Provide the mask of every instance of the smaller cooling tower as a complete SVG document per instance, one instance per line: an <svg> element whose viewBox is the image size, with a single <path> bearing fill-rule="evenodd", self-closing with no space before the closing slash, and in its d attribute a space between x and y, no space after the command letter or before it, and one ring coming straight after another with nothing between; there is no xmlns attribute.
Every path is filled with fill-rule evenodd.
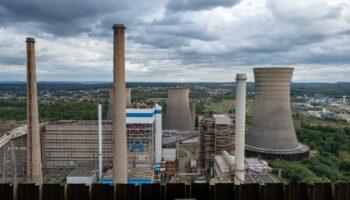
<svg viewBox="0 0 350 200"><path fill-rule="evenodd" d="M251 125L246 136L246 154L249 156L256 156L260 155L264 158L269 159L299 160L308 156L309 154L309 147L299 143L294 128L290 106L290 87L294 68L254 68L255 84L255 102Z"/></svg>
<svg viewBox="0 0 350 200"><path fill-rule="evenodd" d="M194 130L194 126L189 103L189 89L183 88L177 88L173 89L168 89L168 103L167 107L165 125L165 129L170 130L188 131L192 131Z"/></svg>

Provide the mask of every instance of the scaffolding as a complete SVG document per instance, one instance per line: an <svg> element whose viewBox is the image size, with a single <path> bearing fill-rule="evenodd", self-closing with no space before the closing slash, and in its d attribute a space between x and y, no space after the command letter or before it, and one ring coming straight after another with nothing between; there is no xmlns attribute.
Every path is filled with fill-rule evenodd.
<svg viewBox="0 0 350 200"><path fill-rule="evenodd" d="M214 156L220 154L224 150L231 152L234 150L234 126L232 123L228 123L222 124L217 122L212 118L207 118L203 116L199 116L199 125L200 135L199 139L200 143L199 166L203 169L209 169L213 167L214 163Z"/></svg>

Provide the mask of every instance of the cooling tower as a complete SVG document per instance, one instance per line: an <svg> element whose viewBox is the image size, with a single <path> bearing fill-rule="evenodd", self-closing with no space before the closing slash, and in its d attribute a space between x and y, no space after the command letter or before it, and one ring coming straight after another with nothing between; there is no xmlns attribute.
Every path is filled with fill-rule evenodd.
<svg viewBox="0 0 350 200"><path fill-rule="evenodd" d="M113 118L113 103L111 102L114 102L114 92L112 87L110 90L109 88L109 106L108 110L107 117L108 120L112 120ZM126 104L127 106L132 104L131 101L131 90L133 89L129 88L126 88Z"/></svg>
<svg viewBox="0 0 350 200"><path fill-rule="evenodd" d="M290 104L290 88L293 71L293 68L254 68L255 84L255 102L251 125L246 136L246 154L249 156L255 156L259 155L267 159L301 160L309 155L309 148L302 144L298 143L292 119Z"/></svg>
<svg viewBox="0 0 350 200"><path fill-rule="evenodd" d="M170 130L189 131L193 131L194 127L192 117L190 110L189 101L189 89L183 88L176 88L174 89L168 89L168 103L167 107L166 116L165 129Z"/></svg>

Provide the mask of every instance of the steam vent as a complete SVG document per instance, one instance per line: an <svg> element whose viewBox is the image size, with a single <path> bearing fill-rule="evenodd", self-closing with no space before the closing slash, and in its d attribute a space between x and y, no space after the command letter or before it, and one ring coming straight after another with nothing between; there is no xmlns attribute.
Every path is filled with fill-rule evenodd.
<svg viewBox="0 0 350 200"><path fill-rule="evenodd" d="M257 156L259 155L266 159L299 160L309 156L309 147L298 142L293 123L290 106L290 88L293 71L293 68L254 68L255 84L255 104L252 118L252 122L246 137L246 152L247 156Z"/></svg>
<svg viewBox="0 0 350 200"><path fill-rule="evenodd" d="M170 130L189 131L193 131L194 129L194 124L191 113L190 109L189 100L189 89L185 88L176 88L172 89L168 89L168 104L167 108L166 117L165 129Z"/></svg>

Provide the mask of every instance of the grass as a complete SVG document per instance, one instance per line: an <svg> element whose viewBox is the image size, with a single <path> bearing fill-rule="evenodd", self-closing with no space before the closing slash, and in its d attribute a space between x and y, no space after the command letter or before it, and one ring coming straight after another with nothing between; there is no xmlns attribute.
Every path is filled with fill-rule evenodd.
<svg viewBox="0 0 350 200"><path fill-rule="evenodd" d="M180 159L186 157L187 155L185 151L181 149L179 149L179 157Z"/></svg>
<svg viewBox="0 0 350 200"><path fill-rule="evenodd" d="M192 154L196 154L196 151L198 147L198 144L182 144L181 143L180 148L182 148L192 153Z"/></svg>

